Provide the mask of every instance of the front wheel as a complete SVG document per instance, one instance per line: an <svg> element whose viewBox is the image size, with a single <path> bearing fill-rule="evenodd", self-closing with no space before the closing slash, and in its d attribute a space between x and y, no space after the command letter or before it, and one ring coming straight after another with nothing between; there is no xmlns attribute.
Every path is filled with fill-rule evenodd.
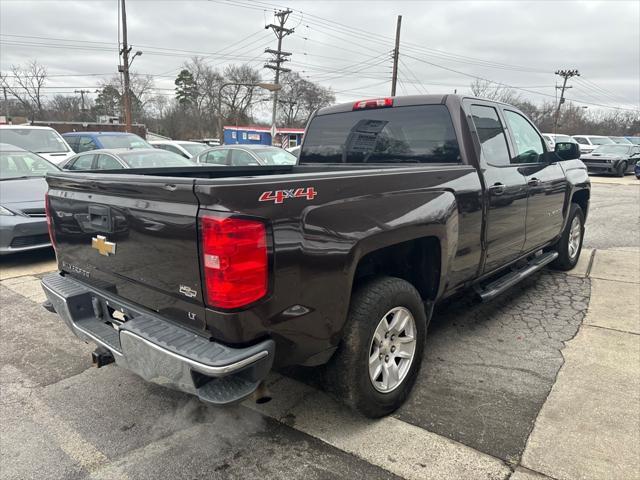
<svg viewBox="0 0 640 480"><path fill-rule="evenodd" d="M561 236L554 248L559 254L558 258L551 263L551 267L564 271L573 269L578 261L581 251L584 234L584 214L580 206L575 203L571 203L568 220Z"/></svg>
<svg viewBox="0 0 640 480"><path fill-rule="evenodd" d="M624 161L619 164L617 169L616 174L619 177L623 177L625 176L628 165L626 161Z"/></svg>
<svg viewBox="0 0 640 480"><path fill-rule="evenodd" d="M412 389L419 371L423 353L427 326L427 316L420 295L411 284L401 279L392 277L377 277L360 286L353 294L342 342L327 368L328 387L342 401L350 407L371 418L380 417L391 413L401 406Z"/></svg>

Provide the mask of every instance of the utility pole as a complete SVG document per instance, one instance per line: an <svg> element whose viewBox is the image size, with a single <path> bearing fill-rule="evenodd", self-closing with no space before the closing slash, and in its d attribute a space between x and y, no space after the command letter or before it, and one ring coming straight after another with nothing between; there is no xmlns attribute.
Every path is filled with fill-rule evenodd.
<svg viewBox="0 0 640 480"><path fill-rule="evenodd" d="M119 71L123 73L124 85L124 106L125 128L126 132L130 132L132 123L131 112L131 94L130 90L129 61L129 54L132 48L128 46L125 0L121 0L122 30L123 39L122 46L120 53L122 57L122 63L119 67Z"/></svg>
<svg viewBox="0 0 640 480"><path fill-rule="evenodd" d="M396 90L398 70L399 51L400 41L400 33L401 27L402 15L398 15L397 21L395 43L395 47L393 53L393 70L392 75L391 96L396 96Z"/></svg>
<svg viewBox="0 0 640 480"><path fill-rule="evenodd" d="M278 41L277 46L277 50L267 49L264 51L273 55L273 58L268 60L264 67L275 71L274 85L279 86L280 72L288 73L292 70L282 67L282 63L286 62L291 53L282 51L282 39L286 36L294 33L294 29L285 28L286 23L293 10L287 9L285 10L278 10L274 15L278 23L265 26L265 29L272 29L274 32ZM275 140L278 96L278 89L275 89L273 96L272 119L271 136L272 134L272 144Z"/></svg>
<svg viewBox="0 0 640 480"><path fill-rule="evenodd" d="M580 76L579 70L575 69L571 70L556 70L555 74L563 77L563 83L562 87L556 86L556 89L561 89L561 93L560 97L555 114L554 123L554 134L558 133L557 132L557 128L559 119L559 115L561 106L565 101L564 94L566 89L572 88L571 86L567 86L567 82L569 78L576 76Z"/></svg>
<svg viewBox="0 0 640 480"><path fill-rule="evenodd" d="M80 89L82 90L75 90L74 93L82 95L81 96L81 110L83 113L86 109L85 108L85 94L92 93L88 90L84 90Z"/></svg>

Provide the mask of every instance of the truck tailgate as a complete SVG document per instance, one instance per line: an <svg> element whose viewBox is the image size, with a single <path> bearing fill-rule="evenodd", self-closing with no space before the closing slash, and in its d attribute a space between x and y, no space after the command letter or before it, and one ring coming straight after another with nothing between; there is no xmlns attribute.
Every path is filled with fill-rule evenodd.
<svg viewBox="0 0 640 480"><path fill-rule="evenodd" d="M49 185L48 200L60 270L82 281L148 308L184 325L198 330L203 329L205 316L200 276L197 223L198 202L193 192L193 179L183 178L148 177L140 175L129 175L61 173L46 178Z"/></svg>

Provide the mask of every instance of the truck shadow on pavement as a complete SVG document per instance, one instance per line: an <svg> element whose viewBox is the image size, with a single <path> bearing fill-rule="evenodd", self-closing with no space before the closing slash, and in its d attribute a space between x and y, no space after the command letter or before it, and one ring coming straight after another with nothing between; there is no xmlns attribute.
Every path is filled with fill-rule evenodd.
<svg viewBox="0 0 640 480"><path fill-rule="evenodd" d="M523 282L492 302L479 304L469 297L461 297L437 308L428 332L426 354L418 380L408 401L395 415L399 419L460 442L511 463L518 463L537 416L553 385L563 361L561 351L563 343L574 337L586 313L590 294L590 280L564 274L545 271Z"/></svg>

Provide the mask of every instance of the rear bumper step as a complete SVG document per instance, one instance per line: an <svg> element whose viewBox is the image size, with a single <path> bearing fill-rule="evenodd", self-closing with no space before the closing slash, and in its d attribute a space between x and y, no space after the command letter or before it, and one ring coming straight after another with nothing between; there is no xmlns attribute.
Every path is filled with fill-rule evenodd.
<svg viewBox="0 0 640 480"><path fill-rule="evenodd" d="M245 348L233 348L208 340L168 321L147 310L126 304L126 309L131 318L115 328L104 319L99 317L96 305L106 301L118 308L118 298L55 272L43 278L42 287L50 303L74 334L85 341L90 341L110 351L118 365L128 369L149 381L196 395L205 402L220 405L238 402L252 394L271 369L275 350L275 342L269 339Z"/></svg>
<svg viewBox="0 0 640 480"><path fill-rule="evenodd" d="M556 259L559 254L555 251L550 251L533 258L524 266L516 270L509 272L496 280L486 285L476 287L476 291L480 298L483 302L491 300L521 281L528 277Z"/></svg>

